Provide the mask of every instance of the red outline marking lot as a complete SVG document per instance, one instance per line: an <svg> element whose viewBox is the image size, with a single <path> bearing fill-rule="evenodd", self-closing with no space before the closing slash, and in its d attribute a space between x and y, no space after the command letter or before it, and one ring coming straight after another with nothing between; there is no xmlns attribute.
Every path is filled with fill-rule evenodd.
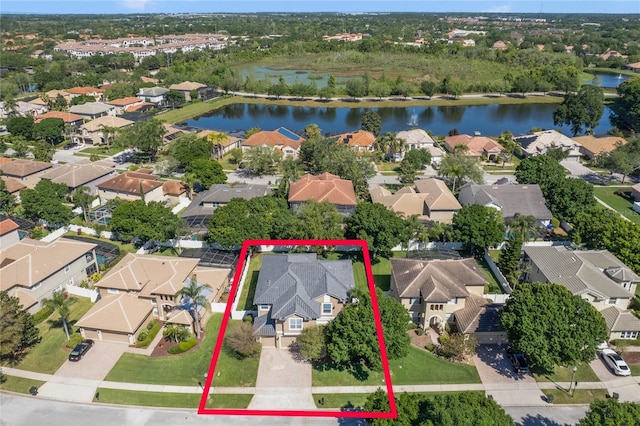
<svg viewBox="0 0 640 426"><path fill-rule="evenodd" d="M366 240L245 240L242 246L229 297L219 332L198 410L198 414L215 415L271 416L284 417L326 417L349 418L397 418L397 410L394 398L390 372L377 300L369 253ZM390 408L389 412L339 411L319 410L262 410L240 409L211 409L205 407L209 396L216 366L222 346L225 332L231 315L232 305L238 289L240 279L249 247L258 245L281 246L344 246L361 247L368 286L372 301L372 305L384 376Z"/></svg>

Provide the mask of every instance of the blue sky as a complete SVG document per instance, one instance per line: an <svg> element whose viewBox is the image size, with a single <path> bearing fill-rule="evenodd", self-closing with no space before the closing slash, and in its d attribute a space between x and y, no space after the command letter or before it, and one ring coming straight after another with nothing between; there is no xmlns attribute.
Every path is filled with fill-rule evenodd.
<svg viewBox="0 0 640 426"><path fill-rule="evenodd" d="M491 12L516 13L598 13L640 14L640 0L563 0L559 1L543 0L512 0L496 1L474 0L419 0L391 1L387 0L313 1L242 0L228 1L206 0L75 0L0 0L0 13L40 13L44 14L61 13L190 13L243 12L419 12L460 12L487 13Z"/></svg>

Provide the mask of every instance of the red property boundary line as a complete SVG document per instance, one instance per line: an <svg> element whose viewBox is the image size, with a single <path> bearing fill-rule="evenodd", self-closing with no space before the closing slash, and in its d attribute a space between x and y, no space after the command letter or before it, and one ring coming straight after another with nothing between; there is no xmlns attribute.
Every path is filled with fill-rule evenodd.
<svg viewBox="0 0 640 426"><path fill-rule="evenodd" d="M270 416L287 417L331 417L354 418L397 418L397 410L394 397L389 366L374 282L369 252L366 240L245 240L240 251L239 262L234 275L232 286L215 347L197 414L216 415ZM362 251L363 259L368 286L371 298L377 337L380 350L383 371L390 408L390 412L336 411L302 410L261 410L239 409L211 409L205 407L209 395L224 337L239 284L240 279L249 247L259 245L286 246L346 246L359 247Z"/></svg>

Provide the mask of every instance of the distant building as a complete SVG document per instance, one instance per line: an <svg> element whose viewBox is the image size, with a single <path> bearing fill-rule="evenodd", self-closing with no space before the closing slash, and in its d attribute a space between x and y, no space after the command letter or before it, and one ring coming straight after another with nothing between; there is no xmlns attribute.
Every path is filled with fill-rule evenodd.
<svg viewBox="0 0 640 426"><path fill-rule="evenodd" d="M336 206L337 211L342 215L348 217L354 214L357 203L355 192L351 181L342 179L338 176L326 173L317 176L306 174L297 181L290 184L288 200L291 208L296 212L300 212L304 203L311 200L318 202L328 202Z"/></svg>
<svg viewBox="0 0 640 426"><path fill-rule="evenodd" d="M499 156L504 152L504 148L494 140L483 136L472 136L464 134L445 137L445 147L450 152L454 152L457 146L460 145L466 147L466 151L462 151L463 155L474 157L485 157L487 160L496 162L499 160Z"/></svg>
<svg viewBox="0 0 640 426"><path fill-rule="evenodd" d="M277 129L272 131L260 131L247 138L241 145L243 152L253 147L260 146L268 146L280 153L285 158L297 158L301 143L306 139L283 127Z"/></svg>
<svg viewBox="0 0 640 426"><path fill-rule="evenodd" d="M611 136L605 137L596 137L592 135L587 135L583 136L573 137L572 139L580 144L579 150L581 154L591 159L603 154L607 154L611 152L621 145L625 145L627 142L624 138Z"/></svg>
<svg viewBox="0 0 640 426"><path fill-rule="evenodd" d="M163 105L166 101L165 95L170 90L165 88L159 87L155 87L151 88L140 88L137 97L144 101L153 103L157 105Z"/></svg>
<svg viewBox="0 0 640 426"><path fill-rule="evenodd" d="M522 150L525 157L545 154L549 148L560 147L568 154L567 160L578 161L581 155L579 143L572 139L555 130L545 130L528 135L518 136L513 139L522 147Z"/></svg>
<svg viewBox="0 0 640 426"><path fill-rule="evenodd" d="M69 113L80 115L86 117L90 119L94 119L105 116L116 116L116 108L112 105L107 104L100 102L89 102L79 105L75 105L69 108Z"/></svg>
<svg viewBox="0 0 640 426"><path fill-rule="evenodd" d="M368 131L364 130L360 130L353 132L349 132L337 135L337 139L336 142L338 143L347 145L353 149L358 152L371 152L375 151L375 143L376 139L374 134Z"/></svg>
<svg viewBox="0 0 640 426"><path fill-rule="evenodd" d="M181 92L185 98L186 103L191 101L191 92L194 91L198 94L198 90L203 89L207 87L207 85L200 83L187 81L178 84L174 84L169 87L170 90L175 90Z"/></svg>

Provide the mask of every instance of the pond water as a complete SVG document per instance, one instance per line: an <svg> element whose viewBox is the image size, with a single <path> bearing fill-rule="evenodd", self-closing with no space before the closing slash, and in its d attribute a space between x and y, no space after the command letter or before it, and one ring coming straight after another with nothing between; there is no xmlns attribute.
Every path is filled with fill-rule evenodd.
<svg viewBox="0 0 640 426"><path fill-rule="evenodd" d="M606 88L614 88L624 81L629 80L630 76L613 72L615 73L594 73L594 80L597 76L600 81L600 86ZM588 80L587 84L595 84L593 79L589 81Z"/></svg>
<svg viewBox="0 0 640 426"><path fill-rule="evenodd" d="M431 131L436 135L444 135L455 128L461 133L472 134L477 131L486 136L497 136L507 129L515 135L528 134L533 126L548 129L555 128L570 136L569 126L558 127L553 124L553 113L557 108L557 104L532 104L500 105L494 104L478 106L437 106L413 107L371 108L380 114L382 121L382 132L396 132L416 127ZM301 107L255 104L232 104L197 118L186 121L188 125L206 129L229 131L258 127L264 130L272 130L282 126L294 131L300 131L309 124L314 123L318 125L324 134L348 132L359 129L361 125L361 118L367 108L351 108ZM605 134L611 127L609 121L610 109L605 107L605 112L595 130L598 135Z"/></svg>

